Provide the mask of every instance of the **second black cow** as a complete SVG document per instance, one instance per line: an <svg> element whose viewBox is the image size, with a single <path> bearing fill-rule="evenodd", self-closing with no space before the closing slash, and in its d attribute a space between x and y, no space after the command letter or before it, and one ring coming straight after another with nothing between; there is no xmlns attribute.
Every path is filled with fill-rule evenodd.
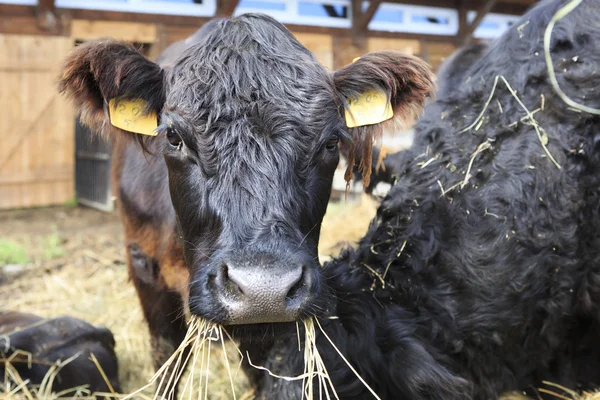
<svg viewBox="0 0 600 400"><path fill-rule="evenodd" d="M396 174L396 182L378 209L377 216L359 245L325 266L326 284L335 291L334 319L321 319L324 330L374 391L383 399L490 400L512 390L527 391L536 399L571 398L552 386L561 398L535 391L544 380L571 389L596 389L600 380L600 217L600 2L585 0L555 25L549 44L550 56L558 85L578 106L566 104L552 85L544 53L544 33L551 20L568 1L550 0L540 3L491 45L461 52L470 58L453 57L445 67L439 97L429 105L415 128L415 142L410 150L386 158L386 166ZM249 347L252 360L279 375L299 376L305 365L295 335L279 336L266 355ZM321 334L317 344L340 399L373 398ZM259 398L301 399L302 383L278 380L261 372Z"/></svg>

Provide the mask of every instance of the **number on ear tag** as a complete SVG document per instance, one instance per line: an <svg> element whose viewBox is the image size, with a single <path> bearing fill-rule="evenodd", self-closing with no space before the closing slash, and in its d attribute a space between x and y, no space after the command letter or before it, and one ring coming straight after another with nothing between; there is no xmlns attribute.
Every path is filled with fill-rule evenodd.
<svg viewBox="0 0 600 400"><path fill-rule="evenodd" d="M387 120L393 118L393 110L390 103L388 102L386 93L381 90L369 90L352 98L347 98L348 107L345 111L346 126L350 128L376 124Z"/></svg>
<svg viewBox="0 0 600 400"><path fill-rule="evenodd" d="M112 125L116 127L130 132L152 136L156 136L157 120L157 115L153 112L146 115L142 112L147 108L147 102L141 99L119 100L113 98L109 100L110 120Z"/></svg>

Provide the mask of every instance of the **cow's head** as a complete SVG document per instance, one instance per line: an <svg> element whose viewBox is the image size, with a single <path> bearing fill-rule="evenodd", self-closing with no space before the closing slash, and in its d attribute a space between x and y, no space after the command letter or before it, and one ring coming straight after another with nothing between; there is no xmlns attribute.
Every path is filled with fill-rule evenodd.
<svg viewBox="0 0 600 400"><path fill-rule="evenodd" d="M339 142L347 140L350 158L369 158L373 138L382 128L380 123L348 129L344 118L348 99L374 89L383 94L391 104L395 116L386 123L398 121L419 110L432 89L432 76L424 61L395 52L371 53L332 74L280 24L267 16L247 14L239 17L219 21L202 42L188 49L167 70L148 60L131 47L113 40L95 41L78 47L65 63L59 87L75 101L86 124L108 131L110 136L140 136L110 127L108 105L111 99L143 99L147 105L146 112L158 114L158 136L144 139L145 148L164 155L169 174L169 186L184 245L185 260L190 268L190 308L193 313L224 324L242 324L293 321L319 311L326 291L319 279L317 251L320 227L330 195L333 174L339 161Z"/></svg>

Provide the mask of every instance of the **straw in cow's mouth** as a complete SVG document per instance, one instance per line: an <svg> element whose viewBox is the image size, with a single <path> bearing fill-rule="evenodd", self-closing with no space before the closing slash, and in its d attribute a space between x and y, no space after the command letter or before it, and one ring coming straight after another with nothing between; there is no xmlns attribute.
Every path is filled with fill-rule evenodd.
<svg viewBox="0 0 600 400"><path fill-rule="evenodd" d="M206 400L208 396L208 368L210 364L210 354L212 342L220 341L224 345L222 328L214 323L192 316L189 321L188 329L182 342L172 355L155 374L146 385L125 397L124 399L129 399L158 382L153 400L162 399L174 399L176 384L180 379L191 358L193 367L199 360L201 371L201 376L199 384L199 395ZM180 396L184 397L187 393L190 397L194 388L194 373L189 373ZM233 389L233 380L230 371L227 356L225 351L226 363Z"/></svg>
<svg viewBox="0 0 600 400"><path fill-rule="evenodd" d="M297 376L284 376L276 374L264 366L260 366L253 364L247 353L249 364L255 368L266 372L272 377L288 381L302 380L302 399L313 400L317 392L320 400L324 398L331 400L332 396L339 400L338 395L317 347L315 325L318 327L322 334L361 382L371 393L375 399L380 400L380 398L342 354L325 331L319 321L315 318L308 318L303 321L305 335L304 348L304 370L302 374ZM299 351L301 351L300 344L300 334L298 329L298 335ZM315 378L318 385L318 393L315 389Z"/></svg>

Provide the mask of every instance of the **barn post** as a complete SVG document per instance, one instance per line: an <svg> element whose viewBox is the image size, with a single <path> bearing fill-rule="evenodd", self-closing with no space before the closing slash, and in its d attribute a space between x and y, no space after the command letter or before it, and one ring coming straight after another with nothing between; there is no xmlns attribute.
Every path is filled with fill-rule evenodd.
<svg viewBox="0 0 600 400"><path fill-rule="evenodd" d="M380 5L382 0L371 0L366 10L363 13L362 6L362 0L351 0L351 24L350 37L346 38L341 36L334 36L334 68L339 68L351 62L357 57L359 57L368 51L368 26Z"/></svg>
<svg viewBox="0 0 600 400"><path fill-rule="evenodd" d="M494 6L498 0L488 0L481 4L474 19L470 24L465 24L464 29L460 33L460 41L462 45L467 45L471 43L473 34L482 21L486 14L489 13ZM466 10L464 10L465 14L465 23L466 23ZM460 5L463 6L463 4Z"/></svg>
<svg viewBox="0 0 600 400"><path fill-rule="evenodd" d="M42 30L46 31L50 31L55 29L57 25L57 17L55 13L55 0L38 0L35 10L37 26Z"/></svg>
<svg viewBox="0 0 600 400"><path fill-rule="evenodd" d="M357 47L365 46L368 29L369 24L375 14L381 3L381 0L371 0L367 9L363 13L362 6L362 0L352 0L351 3L351 32L353 44Z"/></svg>
<svg viewBox="0 0 600 400"><path fill-rule="evenodd" d="M155 23L156 31L156 39L151 45L148 56L155 61L162 52L168 45L167 36L167 32L166 27L164 23Z"/></svg>
<svg viewBox="0 0 600 400"><path fill-rule="evenodd" d="M216 17L231 17L235 11L236 8L239 3L239 0L217 0Z"/></svg>

